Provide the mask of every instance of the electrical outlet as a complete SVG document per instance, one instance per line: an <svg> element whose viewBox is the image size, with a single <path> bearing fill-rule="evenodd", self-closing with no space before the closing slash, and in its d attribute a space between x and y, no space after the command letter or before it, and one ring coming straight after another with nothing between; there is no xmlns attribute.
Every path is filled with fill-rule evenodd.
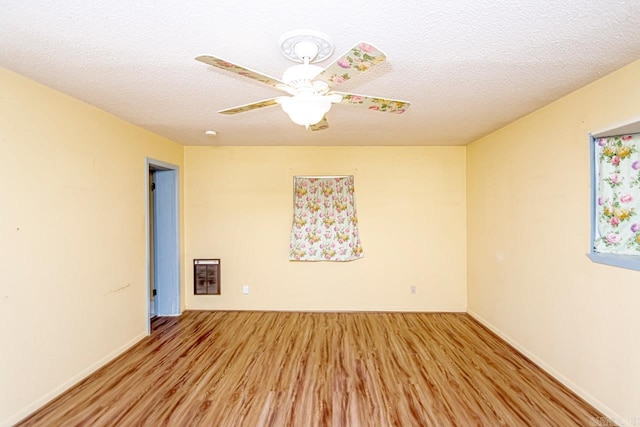
<svg viewBox="0 0 640 427"><path fill-rule="evenodd" d="M412 294L416 294L416 286L414 285L413 284L410 288L411 295Z"/></svg>
<svg viewBox="0 0 640 427"><path fill-rule="evenodd" d="M242 293L245 295L249 294L249 286L247 285L243 285L242 289Z"/></svg>

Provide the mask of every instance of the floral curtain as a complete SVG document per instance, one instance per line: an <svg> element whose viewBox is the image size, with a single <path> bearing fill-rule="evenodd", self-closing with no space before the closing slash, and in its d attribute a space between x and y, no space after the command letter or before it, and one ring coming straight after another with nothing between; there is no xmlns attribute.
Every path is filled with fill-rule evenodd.
<svg viewBox="0 0 640 427"><path fill-rule="evenodd" d="M640 255L640 214L639 210L640 194L640 134L600 138L596 140L595 149L597 172L597 199L596 214L597 232L594 246L595 252L619 254Z"/></svg>
<svg viewBox="0 0 640 427"><path fill-rule="evenodd" d="M363 252L359 236L355 203L353 176L341 176L339 177L294 177L294 212L290 244L290 260L303 261L348 261L363 258Z"/></svg>

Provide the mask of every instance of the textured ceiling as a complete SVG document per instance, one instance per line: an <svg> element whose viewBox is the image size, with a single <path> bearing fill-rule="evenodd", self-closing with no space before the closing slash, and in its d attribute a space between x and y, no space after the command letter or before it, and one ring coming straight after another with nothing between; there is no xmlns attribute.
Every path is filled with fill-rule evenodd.
<svg viewBox="0 0 640 427"><path fill-rule="evenodd" d="M172 0L91 1L81 0L0 0L0 65L77 98L149 130L185 145L464 145L576 89L640 58L640 8L637 0L568 0L555 2L538 0L468 0L452 2L420 0L389 1L297 0L176 1ZM325 66L360 41L370 42L387 54L386 62L340 86L341 91L412 101L412 107L403 115L381 113L335 104L327 116L331 128L314 133L292 123L278 105L227 117L215 111L284 94L263 84L193 60L202 53L218 56L278 78L291 63L277 49L280 35L302 27L327 33L335 43L335 55L318 65ZM206 129L218 130L216 138L203 135Z"/></svg>

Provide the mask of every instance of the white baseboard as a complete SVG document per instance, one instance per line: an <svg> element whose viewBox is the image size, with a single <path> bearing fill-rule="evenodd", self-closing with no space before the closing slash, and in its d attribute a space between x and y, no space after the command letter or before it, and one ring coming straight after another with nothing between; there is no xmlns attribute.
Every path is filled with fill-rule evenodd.
<svg viewBox="0 0 640 427"><path fill-rule="evenodd" d="M148 335L145 333L141 333L122 346L75 375L71 378L28 405L6 420L0 420L0 427L10 427L28 416L69 389L83 380L96 371L128 350Z"/></svg>
<svg viewBox="0 0 640 427"><path fill-rule="evenodd" d="M467 313L473 318L486 327L521 353L535 364L564 385L613 421L620 423L623 418L608 407L585 390L567 378L520 344L478 314L471 310L467 310Z"/></svg>
<svg viewBox="0 0 640 427"><path fill-rule="evenodd" d="M466 309L443 307L445 308L413 309L376 309L330 309L289 309L285 308L271 309L249 308L250 309L241 308L222 308L218 307L214 308L208 308L196 307L194 308L187 308L182 311L221 312L272 312L276 313L280 312L287 313L446 313L463 314L467 313Z"/></svg>

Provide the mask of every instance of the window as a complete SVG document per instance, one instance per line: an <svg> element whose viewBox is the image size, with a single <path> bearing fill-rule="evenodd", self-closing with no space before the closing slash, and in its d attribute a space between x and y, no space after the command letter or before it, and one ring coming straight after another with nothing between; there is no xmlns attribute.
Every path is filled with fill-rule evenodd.
<svg viewBox="0 0 640 427"><path fill-rule="evenodd" d="M640 122L596 134L590 136L591 172L591 245L589 258L595 262L636 270L640 270Z"/></svg>

